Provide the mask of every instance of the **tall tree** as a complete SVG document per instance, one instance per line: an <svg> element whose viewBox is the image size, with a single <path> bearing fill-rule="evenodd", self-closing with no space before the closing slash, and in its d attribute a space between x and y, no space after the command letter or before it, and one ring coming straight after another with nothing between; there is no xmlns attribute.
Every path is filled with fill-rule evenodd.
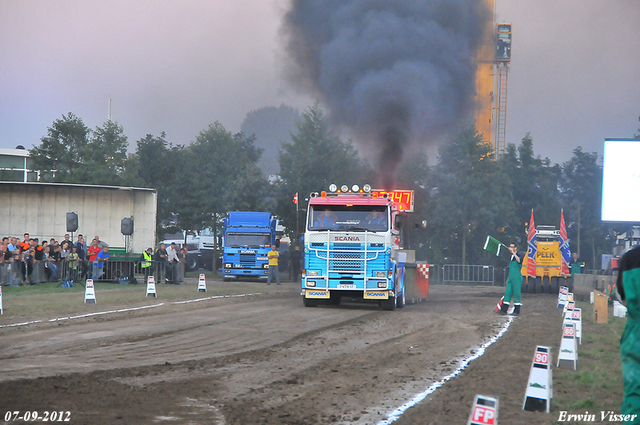
<svg viewBox="0 0 640 425"><path fill-rule="evenodd" d="M551 163L547 157L543 159L534 155L533 140L528 133L522 140L520 146L516 147L511 143L500 160L499 164L503 170L512 194L515 210L514 221L507 224L507 233L510 239L514 239L526 237L526 225L533 209L536 223L541 224L559 226L560 209L558 185L561 174L561 169L559 165Z"/></svg>
<svg viewBox="0 0 640 425"><path fill-rule="evenodd" d="M343 184L363 184L363 165L358 156L357 151L350 142L344 142L331 131L321 107L317 103L302 114L301 120L296 123L296 132L291 135L292 142L284 142L279 154L280 172L279 179L276 183L278 190L278 197L277 212L282 221L283 225L297 237L303 226L305 218L301 211L297 212L295 206L292 202L295 192L299 194L299 208L305 209L304 199L312 192L319 192L327 189L330 183ZM299 214L297 223L295 214Z"/></svg>
<svg viewBox="0 0 640 425"><path fill-rule="evenodd" d="M216 235L219 231L220 220L228 211L236 209L251 210L265 209L264 204L269 194L267 183L257 166L262 151L255 147L252 138L247 138L241 133L233 135L217 122L201 132L193 143L181 151L183 158L179 161L180 167L175 170L171 200L171 206L179 215L181 228L186 229L198 229L204 227L211 227Z"/></svg>
<svg viewBox="0 0 640 425"><path fill-rule="evenodd" d="M47 130L47 136L41 138L41 144L31 149L30 153L33 169L40 172L40 181L47 181L73 183L82 183L85 178L86 169L84 164L87 157L90 131L80 118L70 112L55 121Z"/></svg>
<svg viewBox="0 0 640 425"><path fill-rule="evenodd" d="M590 264L592 269L599 268L597 257L604 252L611 252L610 242L606 242L606 235L605 226L601 223L602 167L598 154L594 152L584 152L581 146L573 150L573 157L563 164L563 173L561 182L563 201L565 207L565 218L569 227L572 250L578 252L581 257Z"/></svg>
<svg viewBox="0 0 640 425"><path fill-rule="evenodd" d="M139 184L144 187L151 187L157 189L158 205L157 229L160 239L165 232L172 232L176 230L171 224L176 213L175 202L177 181L179 177L179 171L186 167L184 160L184 146L174 146L166 140L165 132L161 132L159 138L149 134L136 142L136 154L127 159L127 171L126 176L131 184Z"/></svg>
<svg viewBox="0 0 640 425"><path fill-rule="evenodd" d="M87 145L86 156L84 163L85 175L85 182L91 184L97 184L120 185L121 183L127 157L128 140L124 133L122 126L112 121L106 121L102 127L97 127L92 133L89 144Z"/></svg>
<svg viewBox="0 0 640 425"><path fill-rule="evenodd" d="M472 263L484 258L481 247L488 233L494 235L508 223L513 220L514 208L513 200L507 176L494 160L491 147L482 141L474 126L468 126L439 149L440 157L436 169L435 180L439 189L433 199L433 216L430 235L431 243L434 247L434 261L459 262L463 264Z"/></svg>
<svg viewBox="0 0 640 425"><path fill-rule="evenodd" d="M290 140L290 133L295 131L295 124L300 118L300 114L298 110L290 106L282 104L278 107L270 106L251 111L247 114L241 125L241 132L247 135L255 135L255 145L263 150L263 154L258 164L266 175L274 175L279 172L278 153L282 141L286 141Z"/></svg>

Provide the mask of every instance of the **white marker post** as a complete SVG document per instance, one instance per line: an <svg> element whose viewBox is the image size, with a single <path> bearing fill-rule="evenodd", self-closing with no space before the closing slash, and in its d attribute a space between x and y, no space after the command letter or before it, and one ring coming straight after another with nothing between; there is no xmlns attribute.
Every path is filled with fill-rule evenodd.
<svg viewBox="0 0 640 425"><path fill-rule="evenodd" d="M551 348L546 346L537 346L535 351L523 404L523 410L530 411L542 411L550 413L553 394L552 384L551 355Z"/></svg>
<svg viewBox="0 0 640 425"><path fill-rule="evenodd" d="M148 276L147 281L146 297L151 296L158 298L157 297L155 282L154 276Z"/></svg>
<svg viewBox="0 0 640 425"><path fill-rule="evenodd" d="M0 314L3 314L2 297L2 287L0 283Z"/></svg>
<svg viewBox="0 0 640 425"><path fill-rule="evenodd" d="M97 303L95 295L95 292L94 283L92 279L87 279L86 281L85 292L84 303Z"/></svg>
<svg viewBox="0 0 640 425"><path fill-rule="evenodd" d="M575 308L575 302L572 300L568 300L565 305L563 312L563 318L570 316Z"/></svg>
<svg viewBox="0 0 640 425"><path fill-rule="evenodd" d="M480 395L476 395L474 401L468 421L466 425L498 425L498 398L489 396Z"/></svg>
<svg viewBox="0 0 640 425"><path fill-rule="evenodd" d="M207 292L205 277L205 274L200 274L199 276L198 291L201 292Z"/></svg>
<svg viewBox="0 0 640 425"><path fill-rule="evenodd" d="M558 359L557 367L570 368L577 371L577 363L578 357L577 346L575 336L575 325L570 322L564 322L563 331L563 335L561 341Z"/></svg>
<svg viewBox="0 0 640 425"><path fill-rule="evenodd" d="M580 308L574 308L574 309L571 316L572 323L574 323L576 331L576 337L578 344L581 344L582 327L581 310Z"/></svg>
<svg viewBox="0 0 640 425"><path fill-rule="evenodd" d="M561 286L559 290L558 299L558 303L557 307L560 309L563 309L565 305L567 300L567 296L569 288L564 286Z"/></svg>

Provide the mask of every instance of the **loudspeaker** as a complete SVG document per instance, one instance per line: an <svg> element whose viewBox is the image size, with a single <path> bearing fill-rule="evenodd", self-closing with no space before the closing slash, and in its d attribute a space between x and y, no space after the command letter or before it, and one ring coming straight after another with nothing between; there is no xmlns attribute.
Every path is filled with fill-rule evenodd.
<svg viewBox="0 0 640 425"><path fill-rule="evenodd" d="M72 212L67 212L66 215L66 231L69 232L73 232L77 231L78 227L78 216L76 213Z"/></svg>
<svg viewBox="0 0 640 425"><path fill-rule="evenodd" d="M131 218L123 218L121 222L121 233L124 235L132 235L134 230L134 226L133 219Z"/></svg>

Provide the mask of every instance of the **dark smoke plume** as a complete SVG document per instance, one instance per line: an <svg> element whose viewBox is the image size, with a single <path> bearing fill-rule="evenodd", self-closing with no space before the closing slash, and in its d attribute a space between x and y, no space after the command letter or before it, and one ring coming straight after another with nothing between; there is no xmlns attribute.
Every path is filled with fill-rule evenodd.
<svg viewBox="0 0 640 425"><path fill-rule="evenodd" d="M293 0L285 17L283 29L287 39L287 49L293 63L290 69L295 82L322 100L330 108L331 117L354 132L359 142L374 147L379 156L380 169L387 171L383 184L390 185L404 151L411 142L424 143L467 116L473 106L475 70L474 59L476 50L480 44L484 25L492 16L482 0Z"/></svg>

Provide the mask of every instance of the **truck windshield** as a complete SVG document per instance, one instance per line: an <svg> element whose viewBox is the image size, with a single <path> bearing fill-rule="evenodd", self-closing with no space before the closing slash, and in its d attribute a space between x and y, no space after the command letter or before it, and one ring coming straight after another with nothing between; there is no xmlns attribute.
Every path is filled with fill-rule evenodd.
<svg viewBox="0 0 640 425"><path fill-rule="evenodd" d="M225 246L230 247L270 247L270 235L267 233L250 233L228 232L225 237Z"/></svg>
<svg viewBox="0 0 640 425"><path fill-rule="evenodd" d="M388 230L388 208L383 206L351 205L317 205L310 208L308 230L327 230L350 231L368 231L383 232Z"/></svg>

